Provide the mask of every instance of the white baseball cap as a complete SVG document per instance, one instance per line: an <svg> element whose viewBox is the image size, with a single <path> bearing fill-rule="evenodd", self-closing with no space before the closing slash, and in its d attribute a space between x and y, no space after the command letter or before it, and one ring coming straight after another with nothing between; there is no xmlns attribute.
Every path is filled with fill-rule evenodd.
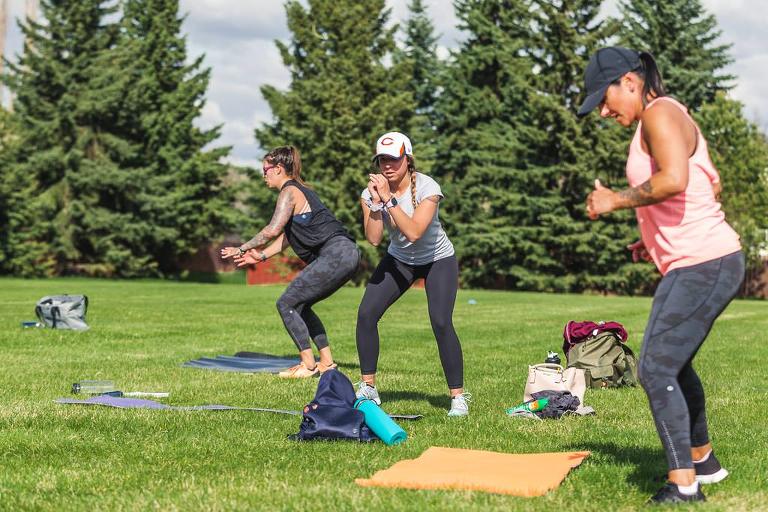
<svg viewBox="0 0 768 512"><path fill-rule="evenodd" d="M376 145L376 153L373 159L375 159L380 156L389 156L393 158L400 158L405 155L413 155L413 152L411 142L407 136L399 132L388 132L379 138Z"/></svg>

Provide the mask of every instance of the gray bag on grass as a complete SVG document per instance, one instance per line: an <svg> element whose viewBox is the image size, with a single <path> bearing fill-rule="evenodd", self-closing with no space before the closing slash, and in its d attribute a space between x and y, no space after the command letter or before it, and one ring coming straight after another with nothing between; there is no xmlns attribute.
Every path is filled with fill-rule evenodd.
<svg viewBox="0 0 768 512"><path fill-rule="evenodd" d="M59 329L69 329L81 331L90 329L85 320L88 304L88 298L84 295L59 295L44 297L37 302L35 312L40 322L49 327Z"/></svg>

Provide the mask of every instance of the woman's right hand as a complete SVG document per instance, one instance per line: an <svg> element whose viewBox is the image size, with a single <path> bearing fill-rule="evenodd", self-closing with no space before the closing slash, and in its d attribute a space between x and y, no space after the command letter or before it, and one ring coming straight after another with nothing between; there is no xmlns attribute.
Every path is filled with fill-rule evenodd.
<svg viewBox="0 0 768 512"><path fill-rule="evenodd" d="M632 258L635 263L639 262L641 259L647 262L651 262L653 261L642 240L639 240L636 242L628 245L626 248L632 251Z"/></svg>
<svg viewBox="0 0 768 512"><path fill-rule="evenodd" d="M367 188L371 196L371 199L374 204L382 202L381 198L376 189L373 180L369 180Z"/></svg>

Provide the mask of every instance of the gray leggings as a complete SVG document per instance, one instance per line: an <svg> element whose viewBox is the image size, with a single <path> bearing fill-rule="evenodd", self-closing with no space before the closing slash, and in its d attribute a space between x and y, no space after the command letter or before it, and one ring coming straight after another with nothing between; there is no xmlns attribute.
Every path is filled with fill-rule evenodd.
<svg viewBox="0 0 768 512"><path fill-rule="evenodd" d="M300 351L311 348L310 338L319 350L328 346L327 334L321 321L312 309L312 305L328 297L346 283L354 274L358 267L360 257L358 248L354 242L345 237L339 236L327 241L320 251L318 258L308 265L289 285L277 302L277 309L289 334Z"/></svg>
<svg viewBox="0 0 768 512"><path fill-rule="evenodd" d="M720 258L699 264L670 271L661 281L656 291L650 316L646 329L639 362L639 378L647 395L657 430L665 450L670 470L693 468L691 446L703 446L709 442L705 409L705 399L702 384L692 366L692 361L717 318L736 295L744 278L745 267L743 255L740 251Z"/></svg>

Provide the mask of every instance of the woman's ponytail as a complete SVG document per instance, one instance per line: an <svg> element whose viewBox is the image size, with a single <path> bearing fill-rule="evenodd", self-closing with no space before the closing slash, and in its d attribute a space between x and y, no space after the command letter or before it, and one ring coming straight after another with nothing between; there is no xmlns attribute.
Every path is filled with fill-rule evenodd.
<svg viewBox="0 0 768 512"><path fill-rule="evenodd" d="M639 58L641 62L641 66L636 72L644 81L642 99L644 106L647 102L647 97L656 98L666 96L661 74L652 55L647 52L639 52Z"/></svg>
<svg viewBox="0 0 768 512"><path fill-rule="evenodd" d="M300 153L296 147L292 146L282 146L273 149L265 155L264 160L274 165L282 165L287 175L301 184L306 185L301 177L302 165Z"/></svg>

